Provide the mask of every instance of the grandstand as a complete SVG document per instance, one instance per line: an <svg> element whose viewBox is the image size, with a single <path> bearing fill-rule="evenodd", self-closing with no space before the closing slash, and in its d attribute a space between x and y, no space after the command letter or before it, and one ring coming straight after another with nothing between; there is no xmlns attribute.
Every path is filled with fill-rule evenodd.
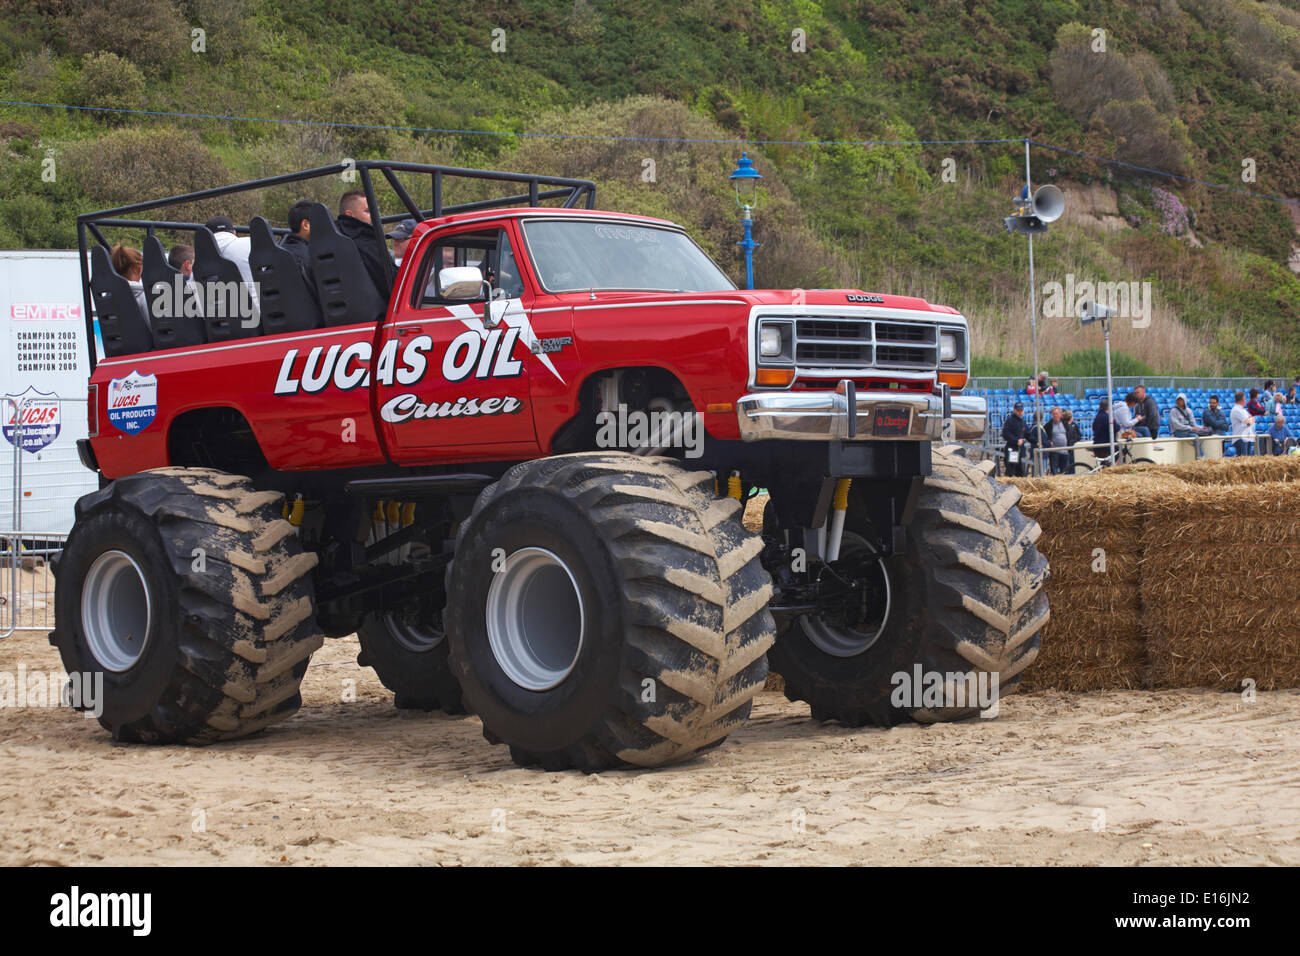
<svg viewBox="0 0 1300 956"><path fill-rule="evenodd" d="M1147 382L1148 392L1154 397L1161 411L1161 437L1169 437L1171 433L1168 421L1169 412L1179 394L1184 394L1200 425L1211 395L1217 395L1225 414L1231 410L1235 390L1259 387L1260 382L1253 380L1228 379L1220 381L1198 380L1196 384L1162 386ZM1088 387L1076 379L1076 394L1042 395L1040 402L1044 422L1049 419L1053 407L1072 410L1075 422L1080 428L1084 441L1093 442L1092 423L1099 409L1099 402L1107 396L1103 379L1101 387ZM1032 420L1034 397L1022 388L975 387L967 387L964 394L987 397L989 409L987 443L1000 446L1002 427L1016 400L1025 403L1026 420ZM1115 385L1112 402L1120 402L1142 380L1132 379ZM1300 404L1283 406L1288 424L1295 424L1300 415ZM1260 416L1254 425L1257 435L1266 432L1271 423L1271 416ZM1235 454L1230 442L1224 444L1223 455L1230 457Z"/></svg>

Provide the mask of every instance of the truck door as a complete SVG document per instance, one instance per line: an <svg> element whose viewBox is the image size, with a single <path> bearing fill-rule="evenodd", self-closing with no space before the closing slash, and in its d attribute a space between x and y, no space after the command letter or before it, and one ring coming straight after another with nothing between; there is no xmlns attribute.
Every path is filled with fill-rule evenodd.
<svg viewBox="0 0 1300 956"><path fill-rule="evenodd" d="M374 366L379 423L394 458L454 459L531 453L537 448L528 384L531 333L527 313L532 297L524 285L506 229L478 224L456 232L438 231L415 249L416 269L408 273L396 294L402 297L384 327L378 360ZM484 322L485 303L453 300L441 294L439 270L454 266L474 266L492 284L494 299L490 304L496 324ZM465 446L476 446L471 454L462 453Z"/></svg>

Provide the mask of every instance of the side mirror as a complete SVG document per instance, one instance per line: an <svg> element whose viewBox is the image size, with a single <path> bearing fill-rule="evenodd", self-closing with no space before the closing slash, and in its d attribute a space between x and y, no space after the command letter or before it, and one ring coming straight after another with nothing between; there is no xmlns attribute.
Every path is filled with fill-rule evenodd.
<svg viewBox="0 0 1300 956"><path fill-rule="evenodd" d="M472 301L482 298L484 282L482 274L477 267L468 266L442 268L439 272L438 279L442 297L446 299Z"/></svg>

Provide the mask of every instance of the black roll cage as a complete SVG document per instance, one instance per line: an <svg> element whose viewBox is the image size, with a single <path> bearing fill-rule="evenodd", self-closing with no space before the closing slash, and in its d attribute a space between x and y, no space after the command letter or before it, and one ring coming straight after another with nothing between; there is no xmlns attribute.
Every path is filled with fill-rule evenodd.
<svg viewBox="0 0 1300 956"><path fill-rule="evenodd" d="M591 181L541 175L384 160L351 160L326 166L82 214L77 217L78 249L80 257L83 300L90 368L93 372L97 360L88 258L88 235L106 249L112 248L100 227L142 229L151 237L157 229L195 231L204 224L122 217L164 207L347 173L355 172L368 203L372 226L381 245L386 242L384 225L412 217L418 221L477 210L525 205L536 207L549 200L561 200L560 208L595 207L595 183ZM527 192L448 206L443 204L443 186L447 178L527 185ZM430 175L432 206L422 210L398 178L397 172ZM372 171L379 171L407 210L400 214L380 216ZM278 236L289 233L286 227L272 227L271 232ZM235 233L248 234L248 225L234 225ZM389 279L394 277L395 265L389 264Z"/></svg>

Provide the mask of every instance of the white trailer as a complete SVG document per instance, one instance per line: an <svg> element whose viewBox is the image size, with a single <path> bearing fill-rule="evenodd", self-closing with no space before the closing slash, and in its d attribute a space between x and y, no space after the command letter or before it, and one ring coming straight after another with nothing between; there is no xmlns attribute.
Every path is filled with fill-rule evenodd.
<svg viewBox="0 0 1300 956"><path fill-rule="evenodd" d="M0 441L0 533L22 532L22 537L67 533L73 525L73 504L82 495L98 488L98 476L81 464L75 442L87 436L86 393L90 371L79 262L77 251L0 251L0 427L5 441Z"/></svg>

